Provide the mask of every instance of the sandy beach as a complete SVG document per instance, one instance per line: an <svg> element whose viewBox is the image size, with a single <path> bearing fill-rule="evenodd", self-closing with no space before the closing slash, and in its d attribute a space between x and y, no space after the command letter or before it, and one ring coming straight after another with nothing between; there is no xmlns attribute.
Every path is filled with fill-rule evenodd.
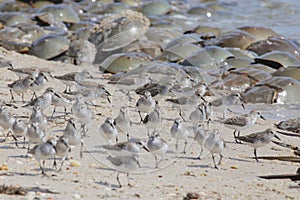
<svg viewBox="0 0 300 200"><path fill-rule="evenodd" d="M31 158L26 157L26 149L16 148L12 137L8 138L6 142L0 144L0 184L21 186L29 191L26 196L8 195L0 194L0 199L132 199L182 199L190 192L197 193L200 199L299 199L299 185L291 180L266 180L257 177L262 175L281 174L288 174L295 173L300 164L273 160L261 160L257 163L253 158L253 148L244 144L238 144L234 142L232 130L219 123L212 123L211 128L218 128L226 142L223 161L219 169L214 169L210 153L204 150L203 159L199 160L195 159L200 151L199 145L191 139L188 140L187 154L183 155L175 151L175 141L170 135L170 128L173 122L164 119L160 135L169 143L169 150L164 160L159 164L159 169L155 169L154 157L146 152L141 152L140 161L142 167L130 175L130 181L133 186L128 188L126 173L120 173L120 181L124 186L119 189L116 177L117 173L109 164L106 158L108 154L102 151L99 147L107 142L98 133L99 126L108 117L116 117L121 105L128 105L132 121L138 122L139 118L134 106L138 96L134 96L133 102L127 103L126 98L111 85L107 85L107 89L112 95L112 105L104 99L95 102L101 107L92 107L97 116L89 125L88 137L84 138L84 150L83 157L79 158L79 147L73 148L69 155L70 160L66 161L61 172L57 172L52 166L52 160L46 160L46 176L41 175L38 162ZM93 75L98 78L99 83L106 84L106 78L111 75L103 75L92 66L77 66L44 60L28 55L23 55L0 48L0 57L12 62L13 66L17 68L23 67L48 68L53 71L53 75L59 75L75 71L80 71L85 68L94 71ZM1 89L0 93L2 102L10 102L10 94L6 84L18 79L16 75L5 68L0 68ZM258 156L293 156L293 151L271 144L257 150ZM66 124L64 117L57 117L49 120L47 131L47 137L55 137L62 134L59 130L64 128ZM266 121L258 120L257 124L242 132L242 135L271 128L274 121L267 119ZM17 102L18 109L7 107L14 116L29 116L31 110L21 107L23 102ZM163 100L161 106L165 118L173 118L179 113ZM141 125L133 124L131 135L147 139L147 129ZM64 85L52 78L47 84L61 93L64 89ZM279 135L283 142L295 145L299 144L299 140L288 136ZM51 114L53 106L45 110L47 115ZM126 141L126 136L121 134L119 141ZM32 94L28 92L24 98L28 100ZM179 142L179 152L183 147L183 141ZM62 115L63 108L58 108L58 115ZM76 160L82 166L72 166ZM220 117L222 113L216 113L213 117ZM2 140L7 132L2 131ZM238 111L242 108L236 107L234 111ZM248 112L250 108L246 106L246 111L241 112ZM21 118L25 121L29 118ZM189 122L184 125L190 126ZM20 96L15 97L20 100Z"/></svg>

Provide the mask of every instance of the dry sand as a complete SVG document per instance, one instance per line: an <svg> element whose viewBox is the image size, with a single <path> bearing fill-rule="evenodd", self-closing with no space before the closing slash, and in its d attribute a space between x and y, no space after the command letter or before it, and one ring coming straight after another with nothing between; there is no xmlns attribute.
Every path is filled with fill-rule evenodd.
<svg viewBox="0 0 300 200"><path fill-rule="evenodd" d="M261 175L295 173L300 164L279 161L261 160L258 164L253 158L253 148L247 146L234 143L231 129L226 128L214 122L213 127L218 128L222 131L222 135L227 143L227 147L224 152L224 160L219 170L214 169L210 154L205 150L201 161L193 159L199 152L199 145L189 140L189 147L186 155L181 155L174 152L175 141L170 136L169 132L172 122L164 121L161 136L168 141L170 150L165 159L160 165L161 169L155 170L154 158L150 155L145 153L141 155L142 169L138 170L139 174L130 174L132 187L126 187L127 179L125 174L120 174L120 180L125 186L121 188L117 188L116 172L107 165L106 154L104 154L98 146L105 143L104 139L97 132L98 127L107 116L117 116L120 105L128 105L126 98L115 92L113 87L109 85L108 90L114 95L112 99L113 105L108 104L105 100L97 101L102 107L93 108L97 114L95 121L91 122L88 137L84 139L85 143L83 158L79 159L79 147L74 148L70 154L71 158L80 162L80 167L70 167L70 161L66 161L62 171L57 173L52 167L52 161L46 161L46 172L48 176L41 176L37 161L25 157L26 150L16 148L13 139L9 137L6 142L0 144L0 166L5 163L9 169L0 171L0 184L11 185L19 185L26 188L39 188L43 190L30 192L25 196L0 195L0 199L123 199L181 199L189 192L195 192L199 194L201 199L300 199L299 187L295 188L298 184L288 180L265 180L257 177ZM59 75L74 71L78 71L84 68L88 68L95 71L94 75L98 77L100 82L106 83L104 77L91 66L80 67L62 63L46 61L27 55L23 55L0 48L0 57L11 61L15 67L27 67L48 68L52 70L54 75ZM7 102L11 99L6 85L19 77L5 68L1 68L0 80L1 80L0 91L1 99ZM291 151L275 145L270 144L258 150L258 156L293 155ZM47 132L48 136L61 135L58 131L64 128L66 123L62 117L51 120ZM258 124L241 133L244 134L262 130L272 126L273 120L263 121L259 120ZM32 111L21 107L22 103L18 102L19 109L8 108L15 116L28 116ZM134 124L132 134L139 137L146 136L146 128ZM178 116L176 112L166 103L162 103L165 117ZM53 87L57 91L63 91L65 86L56 80L51 79L48 85ZM129 104L133 121L138 121L138 116L133 107L134 102ZM284 142L299 144L295 139L280 135ZM51 114L53 107L46 110L47 115ZM31 93L26 93L26 99L30 98ZM126 136L121 136L120 140L125 140ZM183 142L181 142L179 148L183 148ZM57 109L62 111L62 107ZM7 134L2 131L2 135Z"/></svg>

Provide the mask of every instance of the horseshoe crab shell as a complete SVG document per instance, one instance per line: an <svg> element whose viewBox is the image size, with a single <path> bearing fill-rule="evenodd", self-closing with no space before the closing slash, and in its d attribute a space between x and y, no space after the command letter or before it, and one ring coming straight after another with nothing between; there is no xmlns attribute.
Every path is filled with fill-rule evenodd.
<svg viewBox="0 0 300 200"><path fill-rule="evenodd" d="M32 55L34 55L40 58L46 59L50 59L55 57L65 52L69 49L70 41L67 39L65 37L53 34L48 34L34 41L31 48L28 53Z"/></svg>
<svg viewBox="0 0 300 200"><path fill-rule="evenodd" d="M251 88L245 92L243 96L245 101L248 103L268 103L291 104L299 104L300 102L300 85L299 81L289 77L271 77L269 78L259 82Z"/></svg>
<svg viewBox="0 0 300 200"><path fill-rule="evenodd" d="M74 11L72 7L67 5L61 4L57 4L55 5L47 5L40 8L39 13L43 13L43 12L47 13L51 13L52 14L58 19L59 19L64 22L71 23L75 23L80 21L78 16L76 12Z"/></svg>

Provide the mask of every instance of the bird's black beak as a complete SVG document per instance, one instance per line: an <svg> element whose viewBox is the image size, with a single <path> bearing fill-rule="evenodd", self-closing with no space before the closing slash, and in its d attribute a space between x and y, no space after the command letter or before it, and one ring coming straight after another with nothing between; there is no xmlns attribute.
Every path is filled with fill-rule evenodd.
<svg viewBox="0 0 300 200"><path fill-rule="evenodd" d="M281 140L278 136L274 134L274 137L281 141Z"/></svg>
<svg viewBox="0 0 300 200"><path fill-rule="evenodd" d="M260 118L264 120L267 120L260 114L259 113Z"/></svg>
<svg viewBox="0 0 300 200"><path fill-rule="evenodd" d="M149 149L145 146L143 144L143 149L148 152L149 152Z"/></svg>

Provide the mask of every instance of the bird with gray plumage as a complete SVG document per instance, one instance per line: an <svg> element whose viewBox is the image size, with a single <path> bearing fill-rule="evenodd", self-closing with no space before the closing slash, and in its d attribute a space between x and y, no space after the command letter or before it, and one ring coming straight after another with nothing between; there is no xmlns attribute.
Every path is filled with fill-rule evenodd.
<svg viewBox="0 0 300 200"><path fill-rule="evenodd" d="M119 133L126 133L127 139L128 141L129 139L129 134L131 127L131 122L129 112L127 108L123 106L120 109L119 115L114 119L114 124L117 129Z"/></svg>
<svg viewBox="0 0 300 200"><path fill-rule="evenodd" d="M128 141L114 144L115 145L105 145L101 147L106 150L108 154L112 155L113 156L127 156L138 155L138 154L142 148L148 152L149 151L145 146L144 142L142 140L133 138Z"/></svg>
<svg viewBox="0 0 300 200"><path fill-rule="evenodd" d="M58 141L57 141L55 146L56 150L56 155L60 157L61 157L61 165L59 169L57 170L60 171L61 171L62 168L65 160L67 159L68 155L71 150L71 149L68 143L68 137L62 136L60 136ZM56 166L56 163L54 163L54 166Z"/></svg>
<svg viewBox="0 0 300 200"><path fill-rule="evenodd" d="M168 150L168 145L166 141L162 138L161 138L159 134L155 132L155 133L150 136L148 141L147 143L147 147L149 151L150 151L153 156L154 154L155 162L155 167L158 168L159 163L164 160L164 157ZM160 157L160 161L159 159L158 157Z"/></svg>
<svg viewBox="0 0 300 200"><path fill-rule="evenodd" d="M74 118L70 118L64 130L63 131L63 136L68 139L68 143L71 147L80 145L80 158L82 158L83 141L82 138L81 133L77 130Z"/></svg>
<svg viewBox="0 0 300 200"><path fill-rule="evenodd" d="M142 123L143 119L143 118L140 112L148 114L152 112L155 108L156 103L154 99L152 97L150 92L149 91L145 91L143 95L139 98L136 104L136 108L139 114Z"/></svg>
<svg viewBox="0 0 300 200"><path fill-rule="evenodd" d="M34 159L38 161L43 175L45 175L45 161L53 156L55 160L55 154L57 153L56 146L56 140L53 138L51 138L47 140L47 141L36 145L33 149L29 150L29 154L33 155Z"/></svg>
<svg viewBox="0 0 300 200"><path fill-rule="evenodd" d="M211 130L207 131L207 136L204 142L204 147L209 151L210 151L213 161L214 165L215 168L218 169L217 165L215 162L215 155L213 154L219 154L220 158L218 164L219 165L221 165L222 157L223 159L223 153L222 155L224 148L225 150L226 145L224 140L221 136L218 130L214 129L216 130Z"/></svg>
<svg viewBox="0 0 300 200"><path fill-rule="evenodd" d="M242 115L234 116L230 118L228 118L224 121L223 122L225 126L229 128L234 129L234 137L237 136L239 136L242 129L245 129L254 124L255 124L258 118L265 120L265 119L258 111L254 110L253 109L250 113ZM239 142L236 138L236 142L239 143ZM237 135L236 133L237 131Z"/></svg>
<svg viewBox="0 0 300 200"><path fill-rule="evenodd" d="M104 122L104 123L100 125L100 127L99 131L101 135L105 138L108 144L112 144L112 140L116 139L116 144L118 141L118 131L115 126L114 120L112 118L108 117Z"/></svg>
<svg viewBox="0 0 300 200"><path fill-rule="evenodd" d="M160 128L162 121L162 117L161 110L160 106L156 105L154 110L146 116L143 120L143 124L146 126L147 130L148 136L150 136L150 130L156 131Z"/></svg>
<svg viewBox="0 0 300 200"><path fill-rule="evenodd" d="M46 116L42 111L38 105L37 107L33 107L32 113L29 119L29 123L33 124L34 123L38 124L40 128L42 128L44 130L46 129L48 122Z"/></svg>
<svg viewBox="0 0 300 200"><path fill-rule="evenodd" d="M208 135L207 131L209 130L205 130L200 124L195 128L194 129L194 140L197 141L200 146L200 152L198 157L196 158L200 160L201 158L201 156L203 152L204 143Z"/></svg>
<svg viewBox="0 0 300 200"><path fill-rule="evenodd" d="M34 124L29 125L28 130L27 128L27 133L26 135L28 139L28 149L27 154L28 154L30 147L31 144L34 143L42 143L44 141L45 135L44 131L39 127L39 125L34 123Z"/></svg>
<svg viewBox="0 0 300 200"><path fill-rule="evenodd" d="M141 167L137 155L133 155L129 156L118 156L112 157L114 156L108 156L107 158L110 162L111 163L113 168L117 171L117 181L121 189L122 185L119 179L119 173L121 172L125 172L127 175L128 182L128 186L131 186L129 178L129 173L137 170L137 169Z"/></svg>
<svg viewBox="0 0 300 200"><path fill-rule="evenodd" d="M213 108L218 112L222 112L223 113L223 117L225 120L226 116L226 113L230 106L234 105L238 105L239 103L244 109L243 99L240 93L233 93L229 95L224 97L221 97L210 102Z"/></svg>
<svg viewBox="0 0 300 200"><path fill-rule="evenodd" d="M15 140L15 143L18 148L17 138L19 137L23 137L23 148L25 148L25 140L27 132L28 129L27 124L26 124L22 121L20 119L16 119L13 124L12 127L12 134Z"/></svg>
<svg viewBox="0 0 300 200"><path fill-rule="evenodd" d="M55 78L59 80L64 84L66 85L66 88L64 92L71 92L71 87L73 87L74 86L76 82L80 82L83 81L88 78L92 78L92 77L91 73L87 70L84 70L80 72L73 72L65 74L61 76L54 76Z"/></svg>
<svg viewBox="0 0 300 200"><path fill-rule="evenodd" d="M254 150L255 160L258 162L257 152L257 148L260 148L269 144L270 143L272 138L274 137L280 140L280 139L275 133L272 129L269 128L264 131L254 133L244 136L235 136L235 139L245 142L248 145L254 148Z"/></svg>
<svg viewBox="0 0 300 200"><path fill-rule="evenodd" d="M9 84L8 83L8 87L10 91L11 97L11 101L14 102L15 102L15 97L14 99L13 92L14 92L18 94L21 94L22 100L22 102L26 102L24 100L24 92L28 90L31 84L34 83L35 79L35 78L31 76L28 76L22 79L17 80Z"/></svg>
<svg viewBox="0 0 300 200"><path fill-rule="evenodd" d="M176 151L178 148L178 141L180 140L184 140L184 149L182 153L185 154L186 154L187 139L190 134L189 130L184 126L183 126L182 122L180 118L177 118L175 119L170 131L171 135L176 139L176 143L175 145Z"/></svg>

